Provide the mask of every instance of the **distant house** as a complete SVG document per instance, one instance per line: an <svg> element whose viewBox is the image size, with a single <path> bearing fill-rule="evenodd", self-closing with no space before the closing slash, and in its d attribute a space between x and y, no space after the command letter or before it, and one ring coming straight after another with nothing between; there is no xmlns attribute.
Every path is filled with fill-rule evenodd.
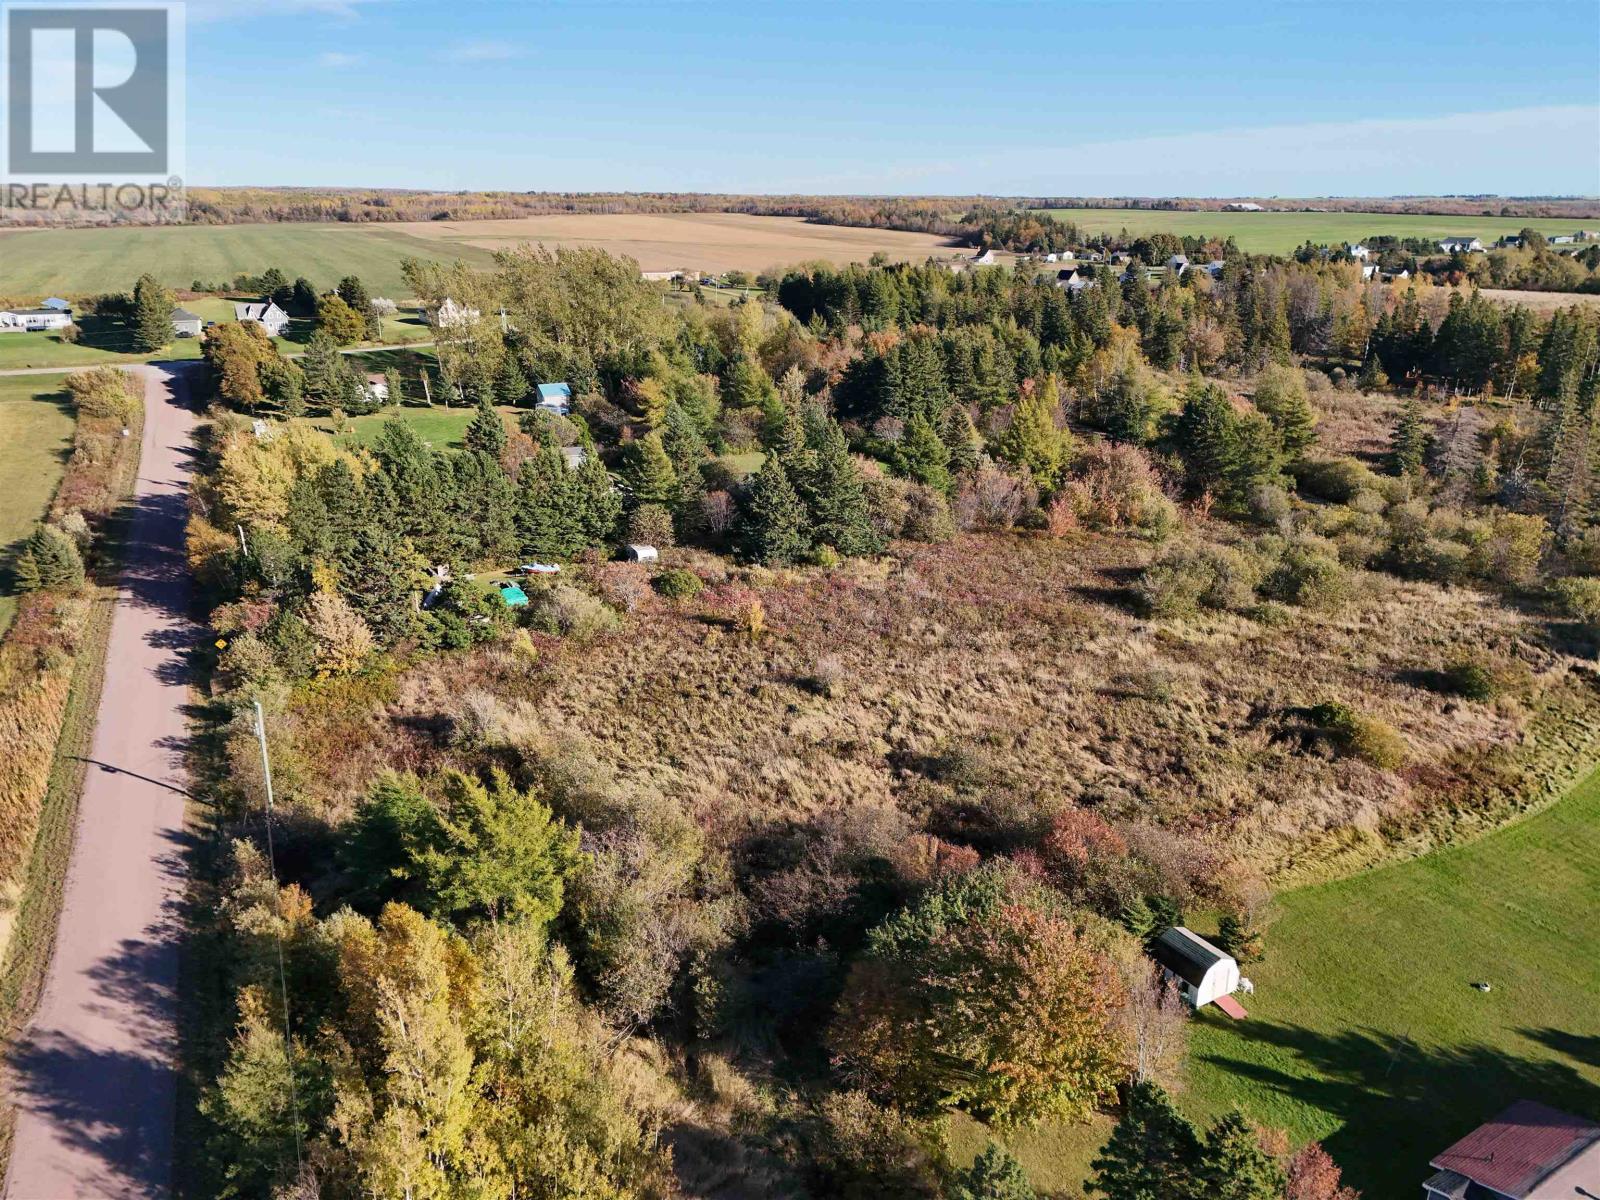
<svg viewBox="0 0 1600 1200"><path fill-rule="evenodd" d="M1187 257L1181 253L1170 256L1166 265L1168 270L1173 271L1181 277L1189 268L1190 263Z"/></svg>
<svg viewBox="0 0 1600 1200"><path fill-rule="evenodd" d="M387 377L382 373L366 373L364 380L364 394L368 403L380 406L387 405L391 399Z"/></svg>
<svg viewBox="0 0 1600 1200"><path fill-rule="evenodd" d="M1045 253L1044 261L1050 265L1059 261L1059 255L1054 252Z"/></svg>
<svg viewBox="0 0 1600 1200"><path fill-rule="evenodd" d="M446 297L439 305L433 315L434 324L440 328L457 328L475 324L479 321L481 315L479 310L458 304L451 297Z"/></svg>
<svg viewBox="0 0 1600 1200"><path fill-rule="evenodd" d="M576 470L583 466L587 459L587 453L583 446L570 446L561 448L561 455L568 470Z"/></svg>
<svg viewBox="0 0 1600 1200"><path fill-rule="evenodd" d="M1578 237L1580 240L1587 241L1600 239L1600 230L1590 230L1584 229L1578 231Z"/></svg>
<svg viewBox="0 0 1600 1200"><path fill-rule="evenodd" d="M1410 272L1405 267L1392 272L1383 272L1380 279L1384 282L1390 282L1398 280L1404 280L1410 278Z"/></svg>
<svg viewBox="0 0 1600 1200"><path fill-rule="evenodd" d="M1600 1195L1600 1124L1527 1100L1519 1100L1436 1156L1429 1164L1436 1173L1423 1183L1424 1200L1570 1200L1577 1197Z"/></svg>
<svg viewBox="0 0 1600 1200"><path fill-rule="evenodd" d="M1214 1003L1229 1016L1239 1019L1246 1015L1242 1007L1232 999L1232 993L1239 988L1241 979L1238 965L1235 959L1187 928L1175 926L1164 931L1150 946L1150 955L1175 984L1186 1002L1196 1009Z"/></svg>
<svg viewBox="0 0 1600 1200"><path fill-rule="evenodd" d="M986 248L974 255L969 260L975 265L993 265L996 261L996 257L992 249Z"/></svg>
<svg viewBox="0 0 1600 1200"><path fill-rule="evenodd" d="M1361 270L1361 277L1364 282L1369 280L1381 270L1379 264L1370 262L1362 263Z"/></svg>
<svg viewBox="0 0 1600 1200"><path fill-rule="evenodd" d="M1458 235L1441 239L1438 243L1441 249L1449 253L1462 252L1481 252L1485 249L1480 239L1470 235Z"/></svg>
<svg viewBox="0 0 1600 1200"><path fill-rule="evenodd" d="M1126 264L1132 262L1132 256L1128 252L1122 251L1118 251L1111 254L1109 261L1115 265Z"/></svg>
<svg viewBox="0 0 1600 1200"><path fill-rule="evenodd" d="M1056 285L1074 295L1086 288L1094 286L1095 280L1090 272L1075 267L1058 271Z"/></svg>
<svg viewBox="0 0 1600 1200"><path fill-rule="evenodd" d="M270 337L281 337L289 322L288 314L273 301L269 300L264 302L238 302L234 304L235 320L242 323L251 322L261 325Z"/></svg>
<svg viewBox="0 0 1600 1200"><path fill-rule="evenodd" d="M181 338L186 337L197 337L201 335L205 323L201 316L179 306L171 312L171 319L174 335Z"/></svg>
<svg viewBox="0 0 1600 1200"><path fill-rule="evenodd" d="M1346 245L1346 251L1352 259L1363 262L1368 260L1371 254L1370 249L1359 243L1351 243Z"/></svg>
<svg viewBox="0 0 1600 1200"><path fill-rule="evenodd" d="M536 409L560 416L567 416L570 412L571 391L570 385L564 382L540 384L536 387L537 398Z"/></svg>
<svg viewBox="0 0 1600 1200"><path fill-rule="evenodd" d="M654 546L646 544L629 544L624 547L623 555L628 561L649 562L657 561L659 557L658 551Z"/></svg>
<svg viewBox="0 0 1600 1200"><path fill-rule="evenodd" d="M1559 245L1572 244L1579 240L1578 234L1568 234L1566 235L1552 235L1547 240L1550 245Z"/></svg>
<svg viewBox="0 0 1600 1200"><path fill-rule="evenodd" d="M70 313L71 309L71 304L64 299L57 297L45 298L40 307Z"/></svg>
<svg viewBox="0 0 1600 1200"><path fill-rule="evenodd" d="M1203 269L1214 279L1219 279L1223 273L1226 263L1222 260L1215 260L1204 264Z"/></svg>
<svg viewBox="0 0 1600 1200"><path fill-rule="evenodd" d="M680 270L666 270L664 271L641 271L641 279L645 281L658 282L675 282L684 278L684 272Z"/></svg>
<svg viewBox="0 0 1600 1200"><path fill-rule="evenodd" d="M0 310L0 332L32 332L65 328L73 323L71 311L47 307Z"/></svg>
<svg viewBox="0 0 1600 1200"><path fill-rule="evenodd" d="M1261 205L1251 202L1231 202L1223 205L1223 211L1236 212L1257 212L1264 211Z"/></svg>

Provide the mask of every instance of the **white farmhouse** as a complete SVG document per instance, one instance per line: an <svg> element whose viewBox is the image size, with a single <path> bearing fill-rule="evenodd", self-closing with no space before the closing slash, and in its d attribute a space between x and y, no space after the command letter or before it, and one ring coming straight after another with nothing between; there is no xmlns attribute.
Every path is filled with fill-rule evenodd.
<svg viewBox="0 0 1600 1200"><path fill-rule="evenodd" d="M261 302L236 302L234 306L235 320L241 323L255 323L260 325L271 338L281 336L289 323L289 315L272 300Z"/></svg>
<svg viewBox="0 0 1600 1200"><path fill-rule="evenodd" d="M989 248L985 248L977 254L973 255L970 260L974 265L992 265L997 261L993 250Z"/></svg>
<svg viewBox="0 0 1600 1200"><path fill-rule="evenodd" d="M1150 946L1150 953L1169 979L1175 983L1186 1002L1196 1009L1214 1003L1232 1018L1241 1019L1246 1012L1231 996L1239 988L1241 979L1238 963L1235 959L1185 927L1175 926L1164 931Z"/></svg>
<svg viewBox="0 0 1600 1200"><path fill-rule="evenodd" d="M1441 239L1438 243L1441 249L1448 253L1462 252L1471 253L1484 251L1484 246L1479 238L1469 235L1458 235Z"/></svg>
<svg viewBox="0 0 1600 1200"><path fill-rule="evenodd" d="M181 338L192 337L199 337L202 333L204 322L200 315L179 306L172 311L171 318L174 335Z"/></svg>
<svg viewBox="0 0 1600 1200"><path fill-rule="evenodd" d="M1359 243L1351 243L1346 245L1346 250L1350 257L1355 260L1365 262L1370 258L1370 249Z"/></svg>
<svg viewBox="0 0 1600 1200"><path fill-rule="evenodd" d="M71 311L47 307L0 310L0 332L31 332L66 328L73 323Z"/></svg>

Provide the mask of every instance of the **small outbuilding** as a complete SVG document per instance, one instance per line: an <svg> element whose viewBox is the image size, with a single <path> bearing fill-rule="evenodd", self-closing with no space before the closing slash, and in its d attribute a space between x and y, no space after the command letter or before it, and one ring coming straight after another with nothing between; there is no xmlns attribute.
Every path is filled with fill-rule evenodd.
<svg viewBox="0 0 1600 1200"><path fill-rule="evenodd" d="M1174 926L1161 933L1150 946L1151 956L1178 988L1185 1001L1197 1009L1216 1001L1231 1017L1243 1016L1243 1010L1230 996L1240 985L1240 973L1237 960L1184 926Z"/></svg>
<svg viewBox="0 0 1600 1200"><path fill-rule="evenodd" d="M497 589L502 599L508 607L516 608L525 607L529 604L529 598L521 587L517 584L509 581L498 583Z"/></svg>
<svg viewBox="0 0 1600 1200"><path fill-rule="evenodd" d="M570 385L564 382L538 384L536 388L537 398L535 409L566 417L570 413L571 393Z"/></svg>
<svg viewBox="0 0 1600 1200"><path fill-rule="evenodd" d="M179 306L171 312L171 319L174 335L178 337L198 337L202 333L204 322L201 316Z"/></svg>
<svg viewBox="0 0 1600 1200"><path fill-rule="evenodd" d="M658 561L659 553L654 546L646 544L629 544L624 547L623 556L627 561L648 562Z"/></svg>

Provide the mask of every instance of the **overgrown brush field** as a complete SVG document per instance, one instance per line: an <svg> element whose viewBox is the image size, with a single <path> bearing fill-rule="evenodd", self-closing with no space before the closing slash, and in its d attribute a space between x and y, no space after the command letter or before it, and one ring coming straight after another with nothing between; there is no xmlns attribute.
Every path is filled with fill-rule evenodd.
<svg viewBox="0 0 1600 1200"><path fill-rule="evenodd" d="M1063 540L969 535L945 546L908 546L879 563L789 574L740 573L679 607L644 592L638 567L599 567L609 585L643 593L626 633L581 644L551 643L531 666L490 650L431 659L397 678L392 707L309 704L299 716L314 753L307 787L335 805L387 764L426 767L444 752L435 733L453 727L464 697L483 692L517 717L524 736L549 743L576 740L620 774L670 794L729 843L844 808L895 807L930 825L1037 820L1065 802L1187 833L1281 876L1382 855L1384 838L1450 827L1449 806L1504 784L1541 705L1587 704L1572 658L1553 647L1542 624L1480 592L1363 575L1360 599L1339 615L1211 616L1175 623L1138 617L1125 587L1151 555L1139 541L1086 535ZM1390 722L1406 741L1408 765L1392 773L1315 748L1303 709L1331 698ZM1521 694L1482 705L1441 696L1426 687L1432 673L1467 652L1488 656L1523 678ZM764 607L766 631L756 642L734 631L732 618L754 601Z"/></svg>

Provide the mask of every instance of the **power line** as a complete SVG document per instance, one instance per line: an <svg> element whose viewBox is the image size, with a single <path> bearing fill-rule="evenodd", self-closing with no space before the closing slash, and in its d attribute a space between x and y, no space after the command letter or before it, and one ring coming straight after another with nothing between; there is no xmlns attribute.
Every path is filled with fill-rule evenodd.
<svg viewBox="0 0 1600 1200"><path fill-rule="evenodd" d="M272 825L273 807L273 793L269 754L264 727L264 716L261 703L258 697L255 701L256 729L262 757L266 791L266 829L269 866L273 882L278 920L276 934L277 966L280 982L289 1094L291 1105L291 1119L298 1171L303 1168L301 1138L299 1126L300 1115L293 1059L293 1050L283 944L284 934L281 890L278 885Z"/></svg>

